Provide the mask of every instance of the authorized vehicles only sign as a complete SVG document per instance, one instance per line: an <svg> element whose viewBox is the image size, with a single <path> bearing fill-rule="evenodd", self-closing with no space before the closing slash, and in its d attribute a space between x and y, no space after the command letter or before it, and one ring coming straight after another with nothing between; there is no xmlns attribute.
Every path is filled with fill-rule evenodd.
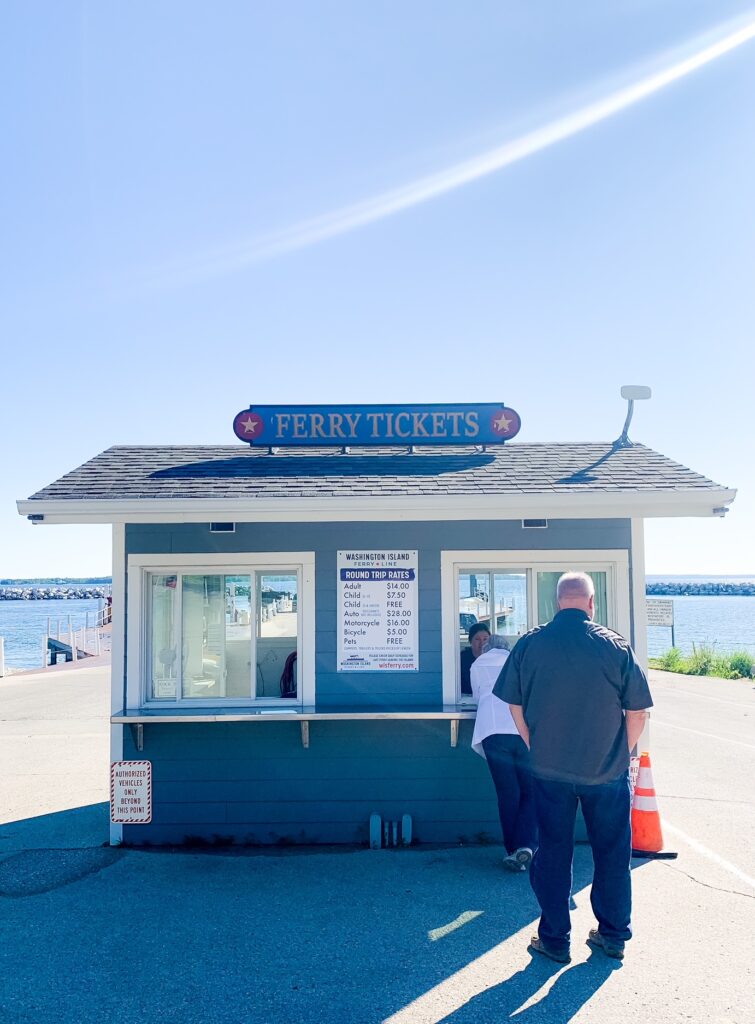
<svg viewBox="0 0 755 1024"><path fill-rule="evenodd" d="M338 577L338 626L337 671L418 671L417 587L418 583L417 551L387 551L338 551L337 563Z"/></svg>
<svg viewBox="0 0 755 1024"><path fill-rule="evenodd" d="M152 762L145 761L121 761L111 763L111 822L134 824L151 822L152 814Z"/></svg>

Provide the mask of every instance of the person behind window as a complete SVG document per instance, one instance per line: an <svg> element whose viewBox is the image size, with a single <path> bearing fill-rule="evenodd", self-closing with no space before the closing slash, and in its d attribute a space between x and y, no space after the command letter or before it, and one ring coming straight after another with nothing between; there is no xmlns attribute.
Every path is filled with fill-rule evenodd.
<svg viewBox="0 0 755 1024"><path fill-rule="evenodd" d="M472 695L472 689L470 677L470 670L472 665L482 652L483 646L490 637L490 631L487 625L476 621L469 629L468 633L469 647L463 649L460 656L461 682L461 694Z"/></svg>
<svg viewBox="0 0 755 1024"><path fill-rule="evenodd" d="M507 854L503 862L505 869L520 872L526 870L537 847L537 831L528 748L520 736L507 704L494 695L492 691L509 653L505 639L497 634L488 637L481 654L471 666L471 688L478 705L471 748L486 759L496 791L503 841Z"/></svg>

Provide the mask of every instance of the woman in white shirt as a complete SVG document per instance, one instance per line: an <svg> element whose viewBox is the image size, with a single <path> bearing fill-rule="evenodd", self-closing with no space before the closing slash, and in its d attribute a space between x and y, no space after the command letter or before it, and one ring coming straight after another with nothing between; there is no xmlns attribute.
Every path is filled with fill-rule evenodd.
<svg viewBox="0 0 755 1024"><path fill-rule="evenodd" d="M507 704L494 695L492 691L509 652L503 636L491 635L487 641L480 656L472 664L470 673L472 693L478 705L472 742L473 749L486 759L495 786L504 845L507 853L503 863L506 868L513 871L526 871L537 845L537 830L529 764L529 751L517 730Z"/></svg>

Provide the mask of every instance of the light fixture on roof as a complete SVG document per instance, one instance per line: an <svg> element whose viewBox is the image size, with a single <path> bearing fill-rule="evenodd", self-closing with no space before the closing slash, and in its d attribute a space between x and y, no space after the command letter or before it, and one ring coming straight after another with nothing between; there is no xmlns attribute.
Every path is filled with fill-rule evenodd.
<svg viewBox="0 0 755 1024"><path fill-rule="evenodd" d="M621 436L614 443L614 447L618 448L627 447L631 447L632 443L628 436L628 432L633 413L634 403L637 400L643 400L650 399L652 394L650 387L633 385L626 385L621 387L621 397L628 401L628 409L626 418Z"/></svg>

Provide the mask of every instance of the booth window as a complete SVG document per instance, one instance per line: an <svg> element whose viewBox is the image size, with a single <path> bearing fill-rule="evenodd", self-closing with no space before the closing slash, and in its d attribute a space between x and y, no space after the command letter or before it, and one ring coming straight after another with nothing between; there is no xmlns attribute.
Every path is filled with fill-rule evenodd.
<svg viewBox="0 0 755 1024"><path fill-rule="evenodd" d="M469 673L475 656L468 639L470 627L480 623L489 632L504 636L511 648L523 634L536 625L550 621L556 613L556 585L561 573L577 570L589 573L595 586L595 621L629 635L627 554L623 551L585 552L461 552L442 552L443 621L444 625L443 657L444 703L471 700Z"/></svg>
<svg viewBox="0 0 755 1024"><path fill-rule="evenodd" d="M556 589L558 580L563 572L570 571L565 569L558 572L538 572L537 577L537 588L538 606L537 624L545 623L551 620L557 613ZM608 615L607 589L607 575L605 571L589 571L595 590L595 609L594 620L605 626L609 626Z"/></svg>
<svg viewBox="0 0 755 1024"><path fill-rule="evenodd" d="M300 611L301 569L269 567L238 572L218 571L147 571L144 576L145 676L144 693L148 701L167 701L175 703L277 701L302 698L298 690L300 641L302 626Z"/></svg>
<svg viewBox="0 0 755 1024"><path fill-rule="evenodd" d="M506 636L512 644L527 630L527 574L523 572L508 573L482 568L460 572L458 578L459 612L459 631L462 644L466 645L469 628L477 622L487 627L488 632Z"/></svg>

